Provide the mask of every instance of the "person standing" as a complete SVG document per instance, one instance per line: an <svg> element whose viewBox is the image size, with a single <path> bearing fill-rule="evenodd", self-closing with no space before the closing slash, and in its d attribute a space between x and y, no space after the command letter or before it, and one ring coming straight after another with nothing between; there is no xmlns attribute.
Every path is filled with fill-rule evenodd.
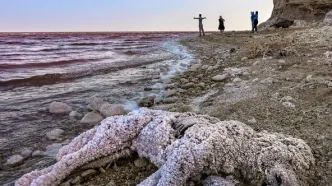
<svg viewBox="0 0 332 186"><path fill-rule="evenodd" d="M252 10L251 15L251 20L252 32L254 32L254 18L255 14Z"/></svg>
<svg viewBox="0 0 332 186"><path fill-rule="evenodd" d="M222 16L220 16L219 21L219 25L218 29L219 29L221 33L223 33L225 29L224 22L225 21Z"/></svg>
<svg viewBox="0 0 332 186"><path fill-rule="evenodd" d="M203 24L203 19L206 19L206 17L202 17L202 16L200 13L198 18L194 17L194 19L198 19L199 21L199 33L201 37L202 35L205 36L205 34Z"/></svg>
<svg viewBox="0 0 332 186"><path fill-rule="evenodd" d="M258 30L257 25L258 27L258 21L259 23L258 19L259 17L258 16L258 12L257 10L254 16L254 31L257 32Z"/></svg>

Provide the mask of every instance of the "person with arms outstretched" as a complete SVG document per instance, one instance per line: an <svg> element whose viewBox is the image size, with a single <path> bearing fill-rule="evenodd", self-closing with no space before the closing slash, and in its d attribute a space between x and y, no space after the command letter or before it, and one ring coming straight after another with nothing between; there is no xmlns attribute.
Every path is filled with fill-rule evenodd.
<svg viewBox="0 0 332 186"><path fill-rule="evenodd" d="M205 36L205 34L203 24L203 19L206 19L206 17L202 17L202 16L200 13L198 18L194 17L194 19L198 19L199 21L199 32L201 37L203 33L203 36Z"/></svg>

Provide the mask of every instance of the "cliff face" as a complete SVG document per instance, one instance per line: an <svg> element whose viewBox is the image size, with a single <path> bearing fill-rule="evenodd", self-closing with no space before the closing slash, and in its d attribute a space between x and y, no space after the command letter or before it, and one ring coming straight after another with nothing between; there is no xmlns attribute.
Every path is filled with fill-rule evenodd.
<svg viewBox="0 0 332 186"><path fill-rule="evenodd" d="M326 13L332 9L332 0L273 0L274 4L274 7L271 18L265 23L261 26L288 27L294 23L294 20L303 20L311 22L312 21L320 21L324 20Z"/></svg>

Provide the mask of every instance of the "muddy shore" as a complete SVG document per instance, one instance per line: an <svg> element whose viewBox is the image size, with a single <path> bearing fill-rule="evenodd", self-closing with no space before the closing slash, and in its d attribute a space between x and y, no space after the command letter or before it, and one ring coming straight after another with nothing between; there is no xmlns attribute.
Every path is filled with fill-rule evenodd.
<svg viewBox="0 0 332 186"><path fill-rule="evenodd" d="M189 111L216 117L222 120L237 120L245 123L258 131L279 132L303 139L312 149L316 160L316 164L312 171L311 185L332 185L332 76L331 72L332 56L331 47L332 27L322 27L310 29L281 29L261 32L255 35L249 32L228 32L222 35L218 33L203 37L184 39L181 43L200 59L200 63L192 65L188 71L177 75L173 78L164 82L166 88L164 98L156 101L156 105L151 108L182 112ZM77 172L65 181L62 185L135 185L139 183L157 169L147 161L144 166L138 166L135 162L139 158L134 155L129 159L119 161L97 170L94 175L83 179L74 184L70 183L78 177L83 172ZM151 89L147 87L147 95Z"/></svg>

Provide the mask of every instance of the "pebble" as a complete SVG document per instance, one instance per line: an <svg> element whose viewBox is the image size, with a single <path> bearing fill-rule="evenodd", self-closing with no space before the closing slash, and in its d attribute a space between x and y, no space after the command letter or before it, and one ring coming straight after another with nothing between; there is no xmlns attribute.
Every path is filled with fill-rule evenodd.
<svg viewBox="0 0 332 186"><path fill-rule="evenodd" d="M84 171L81 175L83 178L89 176L96 174L96 170L92 169L91 169Z"/></svg>
<svg viewBox="0 0 332 186"><path fill-rule="evenodd" d="M248 57L242 57L241 60L242 62L248 60Z"/></svg>
<svg viewBox="0 0 332 186"><path fill-rule="evenodd" d="M30 149L25 149L21 152L21 156L24 158L27 158L31 156L32 154L32 150Z"/></svg>
<svg viewBox="0 0 332 186"><path fill-rule="evenodd" d="M60 102L52 102L50 106L49 107L49 112L55 114L60 114L69 113L73 110L72 109L68 104Z"/></svg>
<svg viewBox="0 0 332 186"><path fill-rule="evenodd" d="M204 70L208 69L209 67L209 65L203 65L201 68Z"/></svg>
<svg viewBox="0 0 332 186"><path fill-rule="evenodd" d="M37 156L41 156L45 154L41 151L39 150L37 150L33 152L32 155L33 157Z"/></svg>
<svg viewBox="0 0 332 186"><path fill-rule="evenodd" d="M75 184L80 184L82 180L82 177L80 176L78 176L74 178L70 183Z"/></svg>
<svg viewBox="0 0 332 186"><path fill-rule="evenodd" d="M113 180L112 180L105 186L117 186Z"/></svg>
<svg viewBox="0 0 332 186"><path fill-rule="evenodd" d="M149 162L144 158L140 158L134 161L134 163L135 167L140 168L147 166Z"/></svg>
<svg viewBox="0 0 332 186"><path fill-rule="evenodd" d="M217 75L213 77L212 78L213 81L219 82L225 80L228 76L228 74L223 74L221 75Z"/></svg>
<svg viewBox="0 0 332 186"><path fill-rule="evenodd" d="M11 166L16 166L22 163L24 159L24 157L21 157L23 156L16 154L18 155L14 155L8 158L6 162L6 165Z"/></svg>
<svg viewBox="0 0 332 186"><path fill-rule="evenodd" d="M282 102L289 102L293 100L295 100L290 96L286 96L282 98L281 101Z"/></svg>
<svg viewBox="0 0 332 186"><path fill-rule="evenodd" d="M181 87L185 89L193 88L195 85L194 83L188 83L184 85Z"/></svg>
<svg viewBox="0 0 332 186"><path fill-rule="evenodd" d="M80 122L82 124L96 124L100 122L104 119L100 114L94 112L90 112L88 113L84 116Z"/></svg>
<svg viewBox="0 0 332 186"><path fill-rule="evenodd" d="M174 96L178 93L177 92L176 90L169 90L164 92L164 97L166 98Z"/></svg>
<svg viewBox="0 0 332 186"><path fill-rule="evenodd" d="M108 117L120 115L124 115L125 113L124 107L121 105L117 104L113 104L105 103L105 105L104 103L100 109L100 113L105 117Z"/></svg>
<svg viewBox="0 0 332 186"><path fill-rule="evenodd" d="M255 118L251 118L253 119L249 119L248 122L250 124L256 124L257 122Z"/></svg>
<svg viewBox="0 0 332 186"><path fill-rule="evenodd" d="M182 84L185 84L189 82L187 79L183 78L181 78L180 81Z"/></svg>
<svg viewBox="0 0 332 186"><path fill-rule="evenodd" d="M76 111L71 111L73 112L70 112L69 116L73 118L80 118L83 116L81 114Z"/></svg>
<svg viewBox="0 0 332 186"><path fill-rule="evenodd" d="M60 136L65 132L61 129L55 129L46 133L46 138L50 140L59 140L60 138Z"/></svg>
<svg viewBox="0 0 332 186"><path fill-rule="evenodd" d="M278 63L283 64L287 63L286 62L285 60L278 60Z"/></svg>
<svg viewBox="0 0 332 186"><path fill-rule="evenodd" d="M154 95L150 96L148 96L141 99L136 103L141 107L151 107L155 104L155 100L156 96Z"/></svg>
<svg viewBox="0 0 332 186"><path fill-rule="evenodd" d="M233 79L234 84L235 83L240 82L243 80L237 77Z"/></svg>
<svg viewBox="0 0 332 186"><path fill-rule="evenodd" d="M293 103L289 102L283 102L282 105L288 108L295 108L296 107Z"/></svg>
<svg viewBox="0 0 332 186"><path fill-rule="evenodd" d="M253 66L256 66L260 64L260 61L257 61L253 63Z"/></svg>
<svg viewBox="0 0 332 186"><path fill-rule="evenodd" d="M71 186L70 182L66 181L68 182L65 182L59 185L60 186Z"/></svg>

